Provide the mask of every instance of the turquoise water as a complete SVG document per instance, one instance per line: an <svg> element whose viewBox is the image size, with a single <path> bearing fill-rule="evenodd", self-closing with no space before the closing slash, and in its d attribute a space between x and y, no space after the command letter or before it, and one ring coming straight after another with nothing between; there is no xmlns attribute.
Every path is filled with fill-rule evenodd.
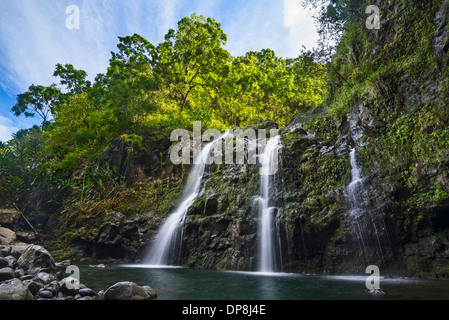
<svg viewBox="0 0 449 320"><path fill-rule="evenodd" d="M279 273L265 274L249 272L233 272L191 269L185 268L151 268L140 265L113 265L108 268L95 268L79 264L80 270L81 282L95 290L106 289L118 281L132 281L140 285L149 285L155 289L158 295L158 299L165 300L357 300L390 299L449 300L449 281L427 280L380 279L380 287L388 293L381 297L364 294L366 277L360 276L319 276Z"/></svg>

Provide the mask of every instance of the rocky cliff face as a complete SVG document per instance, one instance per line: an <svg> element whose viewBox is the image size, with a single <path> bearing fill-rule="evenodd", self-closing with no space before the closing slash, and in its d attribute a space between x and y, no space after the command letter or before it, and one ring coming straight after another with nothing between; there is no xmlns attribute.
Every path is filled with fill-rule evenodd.
<svg viewBox="0 0 449 320"><path fill-rule="evenodd" d="M369 265L358 243L358 229L348 217L346 188L350 180L348 133L325 139L325 135L305 129L305 120L297 117L293 123L282 131L282 151L280 155L280 167L275 179L275 193L271 205L278 208L275 214L279 227L283 270L299 272L357 272ZM210 172L206 179L204 190L189 213L184 234L184 259L186 265L203 268L243 270L255 270L258 257L258 211L257 204L254 200L259 193L260 176L258 165L223 165L210 168ZM378 244L378 236L373 229L365 226L368 233L363 241L369 240L365 251L371 252L368 257L379 255L375 262L381 265L382 254ZM374 218L370 216L368 221L358 222L368 225Z"/></svg>
<svg viewBox="0 0 449 320"><path fill-rule="evenodd" d="M365 214L357 219L349 215L350 207L347 188L351 180L350 149L355 148L358 138L354 138L354 130L358 130L361 136L365 135L364 125L369 129L373 120L365 110L360 110L351 121L346 120L337 128L331 127L337 133L332 136L313 131L314 127L308 119L297 117L291 125L282 130L282 148L280 169L276 178L276 193L272 205L278 207L276 214L280 229L283 271L314 273L363 273L368 265L377 264L384 273L412 276L428 276L447 277L449 258L448 226L445 221L448 208L444 200L434 202L435 208L426 211L429 221L409 221L411 217L403 212L407 209L407 199L397 199L397 185L387 176L383 176L374 165L366 167L366 162L362 165L367 206ZM184 264L192 267L237 270L255 270L258 258L257 239L258 209L254 199L259 189L259 175L257 166L220 165L211 168L202 194L197 200L195 205L189 212L184 235ZM358 146L362 152L373 145ZM374 157L370 163L378 161Z"/></svg>
<svg viewBox="0 0 449 320"><path fill-rule="evenodd" d="M348 31L332 63L347 78L341 87L322 108L297 116L290 125L281 130L283 146L274 202L276 206L282 252L282 263L284 271L328 273L363 273L369 264L379 265L381 272L411 276L449 277L448 243L449 217L449 159L447 103L448 23L448 1L427 1L412 5L392 1L379 4L384 13L382 29L371 34L356 26ZM259 181L257 168L247 167L214 168L205 191L190 214L185 235L185 263L198 267L255 270L257 258L257 211L253 199L258 193ZM363 176L363 215L357 218L349 214L353 205L349 202L348 186L351 182L350 150L355 150L358 164ZM415 23L418 14L426 23Z"/></svg>

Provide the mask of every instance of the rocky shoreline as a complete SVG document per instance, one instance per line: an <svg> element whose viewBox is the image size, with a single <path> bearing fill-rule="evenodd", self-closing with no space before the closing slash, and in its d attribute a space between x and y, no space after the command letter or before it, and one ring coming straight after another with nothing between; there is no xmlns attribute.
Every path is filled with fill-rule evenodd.
<svg viewBox="0 0 449 320"><path fill-rule="evenodd" d="M32 244L16 243L17 244L0 245L0 300L149 300L157 298L156 292L149 286L140 286L133 282L127 281L119 282L104 290L95 291L83 284L79 283L76 273L77 267L72 265L68 260L56 263L51 255L44 247Z"/></svg>

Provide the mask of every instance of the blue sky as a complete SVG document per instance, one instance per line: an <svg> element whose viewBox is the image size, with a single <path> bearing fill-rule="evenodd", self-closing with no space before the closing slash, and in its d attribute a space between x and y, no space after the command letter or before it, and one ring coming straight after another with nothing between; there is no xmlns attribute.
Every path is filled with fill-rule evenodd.
<svg viewBox="0 0 449 320"><path fill-rule="evenodd" d="M317 35L310 9L303 9L298 0L174 0L0 0L0 140L5 141L11 138L11 134L19 129L28 128L41 121L37 118L16 117L9 111L16 101L16 95L25 91L32 84L48 85L58 80L52 76L56 63L72 63L75 68L85 70L91 80L98 74L106 71L111 51L115 51L118 41L117 37L138 33L156 45L162 41L169 28L176 28L177 21L186 16L190 16L193 12L210 17L221 23L224 31L229 38L226 47L233 56L242 55L249 51L258 51L264 48L271 48L280 57L297 57L303 44L308 50L316 45ZM67 29L66 24L67 15L66 8L71 5L77 5L80 10L80 29Z"/></svg>

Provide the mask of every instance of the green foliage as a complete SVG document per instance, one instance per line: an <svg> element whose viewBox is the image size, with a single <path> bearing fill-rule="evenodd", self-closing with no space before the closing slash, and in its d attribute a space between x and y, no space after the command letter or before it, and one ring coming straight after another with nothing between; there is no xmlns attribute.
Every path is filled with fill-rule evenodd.
<svg viewBox="0 0 449 320"><path fill-rule="evenodd" d="M418 225L424 221L428 222L437 209L447 206L449 199L447 177L448 164L447 159L449 146L448 125L448 63L437 63L433 41L438 27L435 23L435 16L444 1L422 1L400 0L390 1L320 0L305 0L304 4L310 4L320 7L318 20L323 50L313 54L326 62L328 92L322 109L326 111L314 119L307 119L308 129L316 133L317 137L328 143L337 140L337 125L349 125L348 120L360 111L364 129L364 147L358 146L358 153L364 167L369 169L369 173L383 178L389 185L384 192L393 194L399 215L395 216L415 231ZM363 10L370 4L379 5L381 26L379 30L367 30L364 22L368 16Z"/></svg>
<svg viewBox="0 0 449 320"><path fill-rule="evenodd" d="M70 64L62 65L58 63L54 72L53 76L61 78L60 84L65 85L68 91L75 94L78 94L87 90L91 85L90 81L86 80L87 74L84 70L77 70Z"/></svg>
<svg viewBox="0 0 449 320"><path fill-rule="evenodd" d="M46 87L39 85L31 85L26 92L18 95L17 100L17 104L13 106L11 110L14 114L14 115L19 116L23 114L27 117L33 117L36 113L41 117L43 121L44 126L50 118L52 114L52 108L57 104L60 94L60 92L53 83L50 87Z"/></svg>
<svg viewBox="0 0 449 320"><path fill-rule="evenodd" d="M230 59L230 54L223 48L227 38L220 26L214 19L193 14L191 17L186 17L179 21L177 30L170 29L165 37L165 41L158 46L157 51L157 62L155 68L162 85L168 89L170 96L177 100L179 107L179 111L182 112L192 94L197 90L213 90L218 77L225 72L226 66Z"/></svg>
<svg viewBox="0 0 449 320"><path fill-rule="evenodd" d="M13 139L6 143L0 143L0 201L9 206L24 205L34 196L39 196L50 187L50 180L46 174L47 166L45 162L46 156L44 150L44 135L38 127L34 127L28 130L21 130L15 134Z"/></svg>
<svg viewBox="0 0 449 320"><path fill-rule="evenodd" d="M244 126L260 119L270 119L284 126L296 112L309 110L320 104L325 93L325 69L314 61L311 53L304 53L294 59L278 58L272 50L266 49L235 58L224 48L227 38L219 23L213 19L194 14L179 20L176 30L170 29L162 42L155 46L138 34L118 38L117 52L112 52L108 69L96 76L93 82L87 81L87 73L69 64L57 64L53 75L59 79L60 88L54 84L48 87L31 85L27 92L18 96L18 101L12 110L16 115L31 116L36 113L41 116L45 125L39 135L34 131L27 134L25 138L15 137L2 152L2 184L5 198L14 193L19 202L25 202L32 179L38 184L42 183L52 190L51 200L60 205L63 211L86 211L122 192L134 184L133 162L146 157L161 164L168 161L170 143L166 143L172 130L179 128L191 130L193 121L201 121L204 129L214 128L222 131L236 125ZM32 154L11 147L17 143L26 143L31 149L31 140L37 137L41 139L33 146L40 148ZM33 160L39 164L34 170L25 170ZM17 157L29 156L24 162L16 162ZM152 167L157 173L163 170Z"/></svg>

